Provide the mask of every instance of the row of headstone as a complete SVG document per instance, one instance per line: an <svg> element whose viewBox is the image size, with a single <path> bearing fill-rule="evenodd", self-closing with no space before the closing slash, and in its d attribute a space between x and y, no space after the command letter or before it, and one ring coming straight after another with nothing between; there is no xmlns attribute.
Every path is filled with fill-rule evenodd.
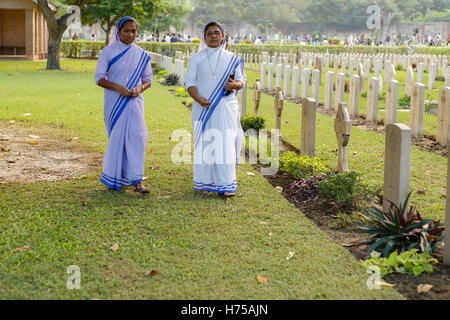
<svg viewBox="0 0 450 320"><path fill-rule="evenodd" d="M173 68L173 64L172 59L171 57L163 56L162 59L162 67L170 73L172 73Z"/></svg>

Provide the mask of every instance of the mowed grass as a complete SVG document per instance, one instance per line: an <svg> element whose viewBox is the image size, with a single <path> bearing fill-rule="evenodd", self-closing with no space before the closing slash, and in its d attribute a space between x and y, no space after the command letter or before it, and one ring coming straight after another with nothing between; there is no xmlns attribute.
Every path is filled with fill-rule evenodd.
<svg viewBox="0 0 450 320"><path fill-rule="evenodd" d="M78 179L28 184L16 183L0 184L0 298L5 299L322 299L402 299L394 289L369 290L365 284L369 276L347 250L335 243L279 194L263 177L246 175L254 169L245 163L238 168L238 195L229 202L215 196L205 199L192 189L192 164L175 165L171 160L171 151L177 143L169 138L175 129L191 130L190 111L166 89L155 82L145 96L145 114L150 136L145 166L146 184L152 190L149 196L138 195L130 190L116 192L107 190L99 181L101 165L85 179ZM0 125L9 127L9 120L16 119L15 125L31 127L58 138L79 137L79 143L103 153L107 144L103 120L103 90L94 84L95 61L62 60L63 71L46 71L44 62L0 62ZM66 283L68 278L67 267L77 265L81 272L81 290L67 290ZM257 274L267 277L268 284L257 283ZM29 250L13 253L13 249L27 246ZM153 269L160 273L154 276L144 276ZM294 258L285 260L290 251L296 252ZM116 242L119 250L113 251L109 248ZM149 166L160 166L152 171Z"/></svg>
<svg viewBox="0 0 450 320"><path fill-rule="evenodd" d="M412 193L410 204L417 206L418 211L427 218L445 220L445 198L446 192L447 158L432 152L423 151L412 145L411 149L410 172L410 189ZM377 185L382 185L384 180L384 161L385 135L361 129L357 127L353 127L348 147L349 169L361 173L364 181ZM331 168L337 168L337 140L334 131L334 119L317 111L316 126L316 156L326 161ZM285 102L282 117L282 127L281 131L283 139L300 149L301 143L301 105ZM275 127L274 97L263 93L258 113L266 119L266 127L270 129ZM247 105L247 113L253 114L253 87L256 78L260 78L260 73L245 70L248 80ZM424 131L429 133L436 134L436 128L437 116L425 113ZM403 123L409 126L409 112L399 112L398 122ZM366 99L361 96L359 109L365 115ZM404 70L397 72L397 78L400 83L404 83ZM320 103L323 103L324 87L321 87ZM438 93L430 90L430 95L437 100ZM400 91L399 96L403 96L404 86L399 84ZM385 112L380 110L378 116L383 119ZM442 81L435 83L438 88L443 85ZM425 194L416 194L420 190L425 191ZM349 96L346 92L345 97L347 104ZM321 79L324 85L324 72ZM384 105L384 102L379 101L379 105ZM425 83L428 77L425 73Z"/></svg>

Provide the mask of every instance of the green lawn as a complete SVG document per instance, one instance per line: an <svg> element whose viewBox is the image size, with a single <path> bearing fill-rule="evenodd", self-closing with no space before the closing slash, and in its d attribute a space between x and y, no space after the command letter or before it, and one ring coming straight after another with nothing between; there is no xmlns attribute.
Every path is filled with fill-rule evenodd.
<svg viewBox="0 0 450 320"><path fill-rule="evenodd" d="M111 192L99 182L101 164L89 178L28 184L12 183L0 184L0 299L296 299L402 299L401 295L391 288L370 291L366 285L368 275L347 250L335 243L279 194L263 177L246 175L254 168L245 164L238 168L239 194L229 203L218 197L204 199L192 189L192 165L174 165L170 157L174 142L169 139L173 130L181 128L191 131L190 112L168 90L156 83L146 94L146 118L150 135L145 169L146 183L152 190L150 196L141 196L129 191ZM8 127L10 119L16 119L16 125L37 128L55 137L80 137L79 143L101 152L107 147L102 111L102 89L94 85L95 61L77 60L62 60L63 71L45 71L45 62L0 62L0 125ZM72 264L81 268L81 290L66 289L67 269ZM268 279L268 284L260 284L255 280L258 273ZM160 271L159 275L147 277L142 274L152 270ZM12 253L13 249L30 245L28 251ZM267 112L268 97L264 96L264 112ZM296 252L294 258L285 260L290 251ZM115 243L119 245L117 252L108 249ZM159 169L151 170L157 164Z"/></svg>
<svg viewBox="0 0 450 320"><path fill-rule="evenodd" d="M415 205L423 216L444 221L445 215L445 197L440 197L446 193L447 158L432 152L426 152L412 146L411 151L410 174L410 189L413 193L409 204ZM379 185L383 185L384 175L384 153L385 136L371 131L366 131L354 126L348 147L349 153L349 169L363 174L363 179L367 182ZM331 117L318 112L316 126L316 155L326 161L332 169L337 167L337 142L334 130L334 121ZM285 102L282 117L282 135L285 140L300 149L301 127L301 106ZM262 94L259 110L259 114L266 118L268 129L275 127L275 116L273 104L273 96ZM437 121L435 115L425 114L424 131L435 134ZM255 79L260 77L260 73L246 70L248 81L248 88L253 88ZM247 113L253 114L253 89L248 89L247 96ZM409 113L399 112L399 122L409 125ZM366 99L361 96L359 108L360 113L365 113ZM403 83L404 71L398 71L397 76L398 82ZM324 90L322 86L319 102L323 103ZM400 86L399 96L403 96L404 86ZM384 117L384 111L379 110L379 119ZM432 91L433 99L437 99L437 92ZM425 194L417 194L417 190L425 190ZM436 87L442 86L443 82L437 82ZM345 94L345 98L348 104L348 94ZM379 101L379 105L384 105L384 101ZM322 82L324 82L324 74L322 74ZM424 80L427 81L427 73Z"/></svg>

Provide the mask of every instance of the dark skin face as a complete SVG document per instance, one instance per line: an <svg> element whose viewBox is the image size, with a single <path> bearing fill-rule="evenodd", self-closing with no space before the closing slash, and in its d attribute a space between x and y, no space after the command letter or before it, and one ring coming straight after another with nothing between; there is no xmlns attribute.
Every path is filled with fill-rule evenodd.
<svg viewBox="0 0 450 320"><path fill-rule="evenodd" d="M135 40L137 36L137 26L135 22L133 21L127 21L122 25L122 29L119 32L120 37L120 41L128 45L132 44Z"/></svg>
<svg viewBox="0 0 450 320"><path fill-rule="evenodd" d="M224 39L224 35L223 35L221 30L218 26L214 25L212 25L207 28L205 36L205 40L209 48L218 48L223 40Z"/></svg>

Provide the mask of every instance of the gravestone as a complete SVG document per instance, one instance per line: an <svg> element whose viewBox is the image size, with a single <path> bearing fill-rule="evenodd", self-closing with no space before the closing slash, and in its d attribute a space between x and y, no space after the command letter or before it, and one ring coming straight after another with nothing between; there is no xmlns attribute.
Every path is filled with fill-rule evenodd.
<svg viewBox="0 0 450 320"><path fill-rule="evenodd" d="M309 68L305 68L302 73L301 93L301 98L303 99L308 97L309 95L309 86L310 70Z"/></svg>
<svg viewBox="0 0 450 320"><path fill-rule="evenodd" d="M340 102L345 102L345 74L343 73L338 73L336 77L336 90L335 97L334 110L337 111L337 104Z"/></svg>
<svg viewBox="0 0 450 320"><path fill-rule="evenodd" d="M411 98L410 113L410 121L411 135L416 138L420 140L423 138L423 131L424 109L424 104L425 86L421 83L416 83L414 86Z"/></svg>
<svg viewBox="0 0 450 320"><path fill-rule="evenodd" d="M307 155L311 157L315 156L315 138L316 116L316 110L317 102L312 98L303 98L302 101L302 117L301 140L301 155L303 156ZM318 71L317 69L313 71Z"/></svg>
<svg viewBox="0 0 450 320"><path fill-rule="evenodd" d="M410 65L407 69L405 77L405 95L410 96L411 96L412 89L414 84L414 75L413 70L411 66Z"/></svg>
<svg viewBox="0 0 450 320"><path fill-rule="evenodd" d="M331 70L326 73L325 85L325 89L324 106L325 110L333 110L333 86L334 74Z"/></svg>
<svg viewBox="0 0 450 320"><path fill-rule="evenodd" d="M396 80L396 72L394 64L393 63L390 67L389 71L389 75L386 80L387 81Z"/></svg>
<svg viewBox="0 0 450 320"><path fill-rule="evenodd" d="M429 68L428 71L428 90L430 90L430 91L434 89L436 73L436 64L432 63L431 63Z"/></svg>
<svg viewBox="0 0 450 320"><path fill-rule="evenodd" d="M254 110L254 114L257 115L258 115L260 103L261 95L261 88L259 79L256 79L255 82L253 94Z"/></svg>
<svg viewBox="0 0 450 320"><path fill-rule="evenodd" d="M374 124L375 125L377 125L378 107L378 98L379 88L378 90L379 82L379 78L371 77L369 80L367 96L367 101L366 120Z"/></svg>
<svg viewBox="0 0 450 320"><path fill-rule="evenodd" d="M424 63L420 62L418 65L417 70L417 83L424 83Z"/></svg>
<svg viewBox="0 0 450 320"><path fill-rule="evenodd" d="M407 126L403 124L388 124L386 128L385 158L384 171L383 205L383 212L389 212L390 203L387 200L391 201L398 206L404 203L409 192L409 178L411 143L411 129Z"/></svg>
<svg viewBox="0 0 450 320"><path fill-rule="evenodd" d="M359 76L360 80L360 88L361 92L363 92L365 88L364 87L364 69L362 64L360 63L358 64L357 75Z"/></svg>
<svg viewBox="0 0 450 320"><path fill-rule="evenodd" d="M273 63L269 63L268 68L267 86L268 91L271 92L273 91L273 81L274 65Z"/></svg>
<svg viewBox="0 0 450 320"><path fill-rule="evenodd" d="M276 88L274 101L274 105L276 121L276 128L280 134L279 135L280 139L281 137L281 119L283 107L283 103L284 97L283 92L281 88Z"/></svg>
<svg viewBox="0 0 450 320"><path fill-rule="evenodd" d="M386 94L385 117L385 122L384 120L385 127L389 124L398 122L397 121L398 103L398 92L399 84L397 80L392 80L387 82L386 87Z"/></svg>
<svg viewBox="0 0 450 320"><path fill-rule="evenodd" d="M294 99L298 99L299 95L299 69L296 65L293 69L292 80L292 93L291 98Z"/></svg>
<svg viewBox="0 0 450 320"><path fill-rule="evenodd" d="M286 98L291 95L289 91L290 89L290 84L291 70L290 65L285 65L284 68L284 87L283 93Z"/></svg>
<svg viewBox="0 0 450 320"><path fill-rule="evenodd" d="M349 115L351 119L358 119L359 115L359 100L361 92L360 91L360 79L358 75L353 75L350 80L349 104Z"/></svg>
<svg viewBox="0 0 450 320"><path fill-rule="evenodd" d="M345 103L338 103L338 107L334 121L334 131L335 131L338 143L338 161L337 172L348 172L348 156L347 147L350 137L352 124Z"/></svg>
<svg viewBox="0 0 450 320"><path fill-rule="evenodd" d="M439 91L439 99L437 119L437 128L436 141L442 146L446 146L449 139L450 138L449 118L450 106L449 108L450 100L450 87L441 87Z"/></svg>
<svg viewBox="0 0 450 320"><path fill-rule="evenodd" d="M275 87L277 88L281 88L282 86L282 66L281 64L277 64L276 75L276 83Z"/></svg>
<svg viewBox="0 0 450 320"><path fill-rule="evenodd" d="M260 73L261 77L261 81L260 86L261 86L261 90L265 90L266 88L266 63L264 62L261 63Z"/></svg>
<svg viewBox="0 0 450 320"><path fill-rule="evenodd" d="M315 101L317 106L319 106L319 102L320 86L320 70L316 69L313 70L312 79L312 87L311 91L312 91L311 95L314 100Z"/></svg>
<svg viewBox="0 0 450 320"><path fill-rule="evenodd" d="M446 69L445 76L445 86L448 87L450 86L450 67L449 65Z"/></svg>

